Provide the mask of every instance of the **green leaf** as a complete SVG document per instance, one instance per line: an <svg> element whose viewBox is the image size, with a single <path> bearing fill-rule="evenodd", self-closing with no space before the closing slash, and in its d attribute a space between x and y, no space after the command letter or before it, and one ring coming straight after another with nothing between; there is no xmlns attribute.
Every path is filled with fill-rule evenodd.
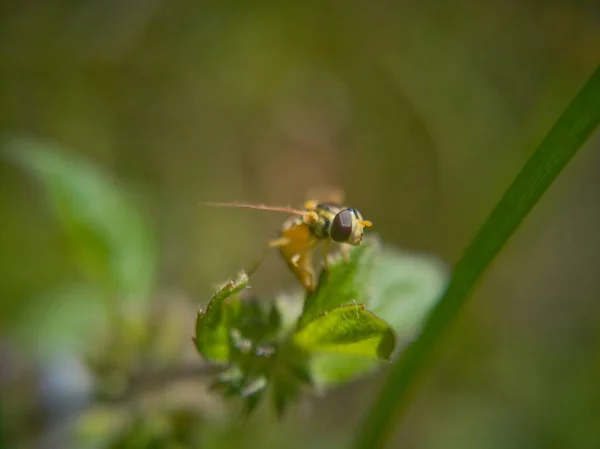
<svg viewBox="0 0 600 449"><path fill-rule="evenodd" d="M364 305L357 304L337 307L322 314L294 334L292 341L299 347L310 353L316 353L320 352L356 355L385 360L389 359L395 347L396 339L394 332L388 324L380 318L365 310Z"/></svg>
<svg viewBox="0 0 600 449"><path fill-rule="evenodd" d="M349 354L314 354L311 360L310 366L314 382L321 389L338 385L342 383L348 382L377 369L380 365L380 361L362 356Z"/></svg>
<svg viewBox="0 0 600 449"><path fill-rule="evenodd" d="M282 419L286 410L290 404L297 400L304 390L312 386L312 379L309 370L308 360L310 356L306 352L294 345L287 342L277 351L276 364L271 366L270 377L270 382L271 398L277 417Z"/></svg>
<svg viewBox="0 0 600 449"><path fill-rule="evenodd" d="M88 161L46 142L27 139L16 138L7 141L8 155L27 171L37 177L42 183L53 211L70 238L79 266L94 281L108 287L122 298L148 299L154 285L157 262L157 251L153 233L144 217L137 211L135 205L109 175Z"/></svg>
<svg viewBox="0 0 600 449"><path fill-rule="evenodd" d="M232 313L228 311L224 303L228 298L233 297L239 292L247 287L249 280L245 272L240 272L235 280L230 280L218 290L213 295L205 311L199 311L196 319L195 334L194 342L200 354L208 361L215 363L229 362L231 355L231 338L230 334Z"/></svg>
<svg viewBox="0 0 600 449"><path fill-rule="evenodd" d="M271 391L276 412L280 416L289 403L295 399L304 385L311 383L306 352L290 344L288 339L281 340L285 335L281 333L282 319L279 308L275 305L264 309L257 298L240 294L248 285L248 276L242 272L236 279L228 282L215 293L208 305L206 312L200 312L197 317L195 343L200 354L209 362L227 364L227 370L222 373L212 387L226 397L237 397L243 399L243 413L246 417L258 406L268 386Z"/></svg>
<svg viewBox="0 0 600 449"><path fill-rule="evenodd" d="M338 306L354 303L365 303L369 300L368 289L369 277L372 266L372 257L380 243L375 237L365 239L362 245L351 249L348 262L340 255L329 263L329 272L322 271L315 293L306 298L303 311L297 326L301 328L325 312Z"/></svg>
<svg viewBox="0 0 600 449"><path fill-rule="evenodd" d="M365 421L359 430L353 446L359 449L372 449L381 448L390 436L407 402L408 392L431 359L433 351L447 329L453 322L478 281L507 241L552 183L597 127L600 122L600 66L598 66L586 84L559 118L509 187L468 247L454 269L453 276L444 295L428 317L420 335L403 353L394 366L384 387L379 393L371 409L367 412Z"/></svg>
<svg viewBox="0 0 600 449"><path fill-rule="evenodd" d="M247 417L256 409L264 395L266 388L268 385L268 380L262 376L252 380L244 389L241 393L241 397L244 398L244 404L243 415Z"/></svg>
<svg viewBox="0 0 600 449"><path fill-rule="evenodd" d="M235 397L243 399L243 414L246 418L259 404L268 389L271 394L272 402L277 415L281 418L287 406L297 398L303 388L312 384L308 368L308 361L307 354L299 348L290 344L286 341L281 348L275 345L269 347L263 346L231 358L230 365L211 386L214 391L219 391L226 399Z"/></svg>
<svg viewBox="0 0 600 449"><path fill-rule="evenodd" d="M400 341L406 341L414 336L430 309L437 303L446 285L449 274L449 270L439 258L424 254L404 251L385 246L377 249L373 257L373 265L368 282L369 300L367 306L369 310L386 321L395 331ZM379 365L378 361L356 356L343 354L316 354L311 361L311 370L315 383L321 386L349 381L376 369Z"/></svg>

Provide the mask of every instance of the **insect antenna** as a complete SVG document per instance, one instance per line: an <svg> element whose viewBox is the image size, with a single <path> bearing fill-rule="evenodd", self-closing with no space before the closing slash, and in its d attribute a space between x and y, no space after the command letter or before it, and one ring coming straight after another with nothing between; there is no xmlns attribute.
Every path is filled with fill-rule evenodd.
<svg viewBox="0 0 600 449"><path fill-rule="evenodd" d="M305 211L289 207L270 206L262 204L257 204L234 202L203 202L206 206L220 207L248 208L248 209L268 211L279 212L303 216L307 214L307 211Z"/></svg>

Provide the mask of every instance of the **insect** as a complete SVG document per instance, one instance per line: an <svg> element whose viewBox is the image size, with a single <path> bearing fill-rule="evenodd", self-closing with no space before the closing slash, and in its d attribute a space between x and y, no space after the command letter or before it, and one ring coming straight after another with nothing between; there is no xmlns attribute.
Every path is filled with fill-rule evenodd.
<svg viewBox="0 0 600 449"><path fill-rule="evenodd" d="M309 294L315 291L315 275L312 258L315 248L322 242L324 269L328 271L328 263L327 258L331 242L340 243L346 257L351 246L358 246L363 242L364 228L372 226L372 222L364 219L361 213L356 209L343 206L343 194L338 193L333 200L329 201L310 200L305 202L302 209L272 206L261 204L210 202L204 203L210 206L247 208L257 210L281 212L291 215L284 222L280 230L279 237L269 241L262 256L252 269L248 270L248 275L256 270L270 249L277 248L288 267Z"/></svg>

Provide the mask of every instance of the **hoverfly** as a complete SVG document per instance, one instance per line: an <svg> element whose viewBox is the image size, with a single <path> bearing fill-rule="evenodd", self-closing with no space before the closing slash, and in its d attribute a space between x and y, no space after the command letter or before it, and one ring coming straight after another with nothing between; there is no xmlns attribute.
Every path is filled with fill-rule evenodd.
<svg viewBox="0 0 600 449"><path fill-rule="evenodd" d="M323 252L324 270L328 269L328 254L331 241L341 244L344 255L348 254L349 247L358 246L362 243L365 227L371 227L372 223L364 218L358 210L343 206L343 194L339 191L333 200L329 201L309 200L305 202L302 209L297 209L290 207L280 207L261 204L210 202L204 203L210 206L247 208L257 210L281 212L292 215L283 224L278 238L269 241L262 256L254 266L248 271L249 275L255 271L271 248L278 248L281 255L288 267L309 294L315 291L315 275L312 258L315 249L319 243L323 243Z"/></svg>

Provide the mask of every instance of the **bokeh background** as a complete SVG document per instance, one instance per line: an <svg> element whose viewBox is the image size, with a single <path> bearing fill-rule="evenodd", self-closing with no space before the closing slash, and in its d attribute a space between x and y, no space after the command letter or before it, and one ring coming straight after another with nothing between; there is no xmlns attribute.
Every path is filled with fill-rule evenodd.
<svg viewBox="0 0 600 449"><path fill-rule="evenodd" d="M213 288L255 259L281 222L279 214L202 207L200 201L248 201L283 205L301 203L309 189L324 185L341 186L387 244L434 255L454 263L523 163L600 61L600 5L595 0L368 2L228 2L8 1L0 9L0 126L3 156L0 168L0 447L82 447L333 448L350 442L386 372L307 399L278 424L266 409L244 424L234 422L233 406L205 392L204 371L190 341L196 310L207 301ZM392 448L595 448L600 446L600 207L600 137L596 133L558 179L501 254L442 343L440 355L419 388L406 418L397 426ZM26 167L48 168L53 162L26 149L63 149L116 183L113 191L96 184L77 163L70 168L71 187L82 194L80 209L99 210L98 227L111 238L104 242L74 225L48 197L54 192ZM253 277L253 289L268 297L290 286L295 281L273 254ZM110 206L112 195L127 197L129 206ZM120 291L110 277L114 270L123 275ZM82 359L81 351L97 350L97 357Z"/></svg>

